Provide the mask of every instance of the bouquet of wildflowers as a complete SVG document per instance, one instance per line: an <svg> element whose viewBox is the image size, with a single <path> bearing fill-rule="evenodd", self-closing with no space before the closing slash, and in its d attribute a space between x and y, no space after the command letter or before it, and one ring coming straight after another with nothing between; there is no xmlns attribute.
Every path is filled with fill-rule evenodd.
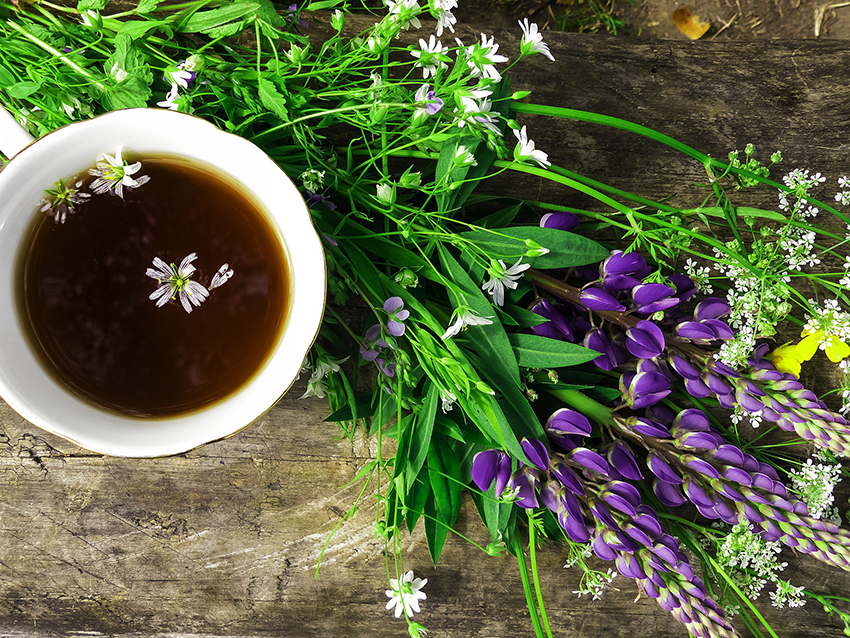
<svg viewBox="0 0 850 638"><path fill-rule="evenodd" d="M80 0L76 7L0 1L0 100L35 136L111 109L148 106L192 113L258 144L299 184L326 249L329 283L326 322L306 364L307 396L328 397L334 421L352 438L358 428L377 439L378 456L357 475L381 500L376 527L387 543L388 609L406 620L412 637L425 633L416 619L427 582L405 569L398 549L403 534L421 523L435 563L460 512L462 491L469 490L493 541L483 551L515 555L536 636L552 636L537 573L536 548L543 536L561 542L569 564L583 570L584 592L598 596L615 575L632 579L695 636L736 636L733 614L757 635L773 634L753 602L767 585L774 605L799 606L812 597L850 626L842 600L782 580L778 555L783 545L843 570L850 570L850 532L843 528L831 494L849 450L847 358L850 350L846 216L814 197L825 178L805 170L790 171L780 183L768 179L778 152L763 166L751 146L718 162L657 132L608 116L526 103L527 94L511 92L507 70L531 57L554 59L537 26L523 19L518 59L510 61L488 34L465 43L456 33L455 0L387 0L376 21L352 14L336 0L278 7L268 0L191 0L166 7L155 0L142 0L128 10L108 13L105 0ZM526 113L594 122L650 137L692 157L706 168L710 198L689 211L625 192L551 163L516 117ZM477 196L477 183L509 171L536 175L594 197L595 210L571 210L552 202L526 203L508 191L499 198ZM821 351L844 372L843 404L834 409L800 383L801 366ZM811 444L817 456L804 462L751 436L755 426L780 430L783 445ZM736 190L774 188L779 199L773 211L734 205ZM48 192L49 211L73 212L74 201ZM768 338L791 329L801 336L777 348ZM850 204L847 178L840 179L835 206ZM357 395L356 375L370 376L374 390ZM591 568L589 555L613 562L606 573ZM602 226L611 245L588 238ZM352 322L346 304L362 310Z"/></svg>

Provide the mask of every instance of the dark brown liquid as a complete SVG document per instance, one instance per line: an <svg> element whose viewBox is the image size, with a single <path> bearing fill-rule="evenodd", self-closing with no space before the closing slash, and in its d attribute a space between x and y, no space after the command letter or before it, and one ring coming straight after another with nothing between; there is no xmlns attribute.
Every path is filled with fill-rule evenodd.
<svg viewBox="0 0 850 638"><path fill-rule="evenodd" d="M41 212L19 259L18 278L23 322L46 369L72 392L103 408L136 417L169 417L200 409L222 399L239 389L260 369L278 341L288 312L290 283L286 258L278 235L257 205L225 178L212 171L179 158L142 158L142 170L134 176L149 175L150 181L137 189L124 191L124 200L113 194L94 195L62 224ZM149 296L160 284L145 274L155 256L177 265L190 253L197 253L192 279L207 287L221 264L228 263L235 273L227 283L210 291L210 296L189 315L176 299L159 308Z"/></svg>

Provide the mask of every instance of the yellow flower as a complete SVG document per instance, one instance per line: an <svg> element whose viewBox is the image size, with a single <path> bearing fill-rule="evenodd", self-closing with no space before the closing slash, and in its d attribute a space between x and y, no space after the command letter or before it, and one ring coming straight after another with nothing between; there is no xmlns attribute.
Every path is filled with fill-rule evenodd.
<svg viewBox="0 0 850 638"><path fill-rule="evenodd" d="M767 355L767 356L773 363L778 371L785 373L789 373L799 378L801 371L801 364L803 360L797 350L798 344L794 344L788 342Z"/></svg>
<svg viewBox="0 0 850 638"><path fill-rule="evenodd" d="M767 356L769 357L780 372L790 373L799 378L801 371L801 365L803 361L808 361L814 356L818 349L823 336L823 332L819 330L811 333L803 333L803 338L799 343L795 344L789 342L777 348Z"/></svg>
<svg viewBox="0 0 850 638"><path fill-rule="evenodd" d="M814 351L822 344L824 345L824 350L827 356L833 363L837 363L844 359L850 355L850 345L841 340L837 335L831 334L825 334L821 329L810 331L805 329L802 334L804 338L799 345L803 345L804 342L808 342L807 348L815 348L811 355L804 360L810 359L814 355Z"/></svg>

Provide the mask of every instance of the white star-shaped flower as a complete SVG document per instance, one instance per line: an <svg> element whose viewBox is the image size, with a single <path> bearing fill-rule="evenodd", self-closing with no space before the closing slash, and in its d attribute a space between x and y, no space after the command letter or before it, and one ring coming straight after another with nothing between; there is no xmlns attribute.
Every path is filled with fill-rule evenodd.
<svg viewBox="0 0 850 638"><path fill-rule="evenodd" d="M523 55L531 55L540 53L554 62L555 61L547 45L543 40L536 23L530 23L526 17L523 21L519 21L519 25L523 31L523 35L521 41L521 51Z"/></svg>
<svg viewBox="0 0 850 638"><path fill-rule="evenodd" d="M491 277L489 281L482 285L482 289L492 295L494 302L499 306L504 306L504 300L505 288L514 289L517 287L517 280L521 277L522 273L531 266L528 264L522 264L520 258L513 266L507 268L502 260L498 260L498 266L494 263L489 270Z"/></svg>
<svg viewBox="0 0 850 638"><path fill-rule="evenodd" d="M385 590L386 595L390 598L385 608L389 610L395 607L394 612L395 617L399 618L403 611L407 617L412 617L413 614L420 612L419 601L427 598L426 594L421 590L427 583L429 579L414 578L413 571L408 571L402 578L400 584L398 579L390 579L390 585L391 589Z"/></svg>
<svg viewBox="0 0 850 638"><path fill-rule="evenodd" d="M119 149L115 157L104 153L100 161L96 163L96 168L89 169L89 173L97 178L91 183L90 188L94 194L102 194L110 191L123 198L123 188L132 189L140 187L150 180L149 176L143 175L132 178L142 167L141 162L137 162L127 165L122 158L122 149Z"/></svg>
<svg viewBox="0 0 850 638"><path fill-rule="evenodd" d="M454 321L447 329L445 333L441 336L442 341L457 334L468 326L473 325L485 325L492 324L491 317L482 317L476 314L470 308L458 308L453 312Z"/></svg>
<svg viewBox="0 0 850 638"><path fill-rule="evenodd" d="M551 165L545 152L535 149L535 145L533 141L528 139L525 125L519 131L515 130L513 131L519 142L514 151L514 156L516 160L522 162L530 159L538 163L543 167L547 167Z"/></svg>

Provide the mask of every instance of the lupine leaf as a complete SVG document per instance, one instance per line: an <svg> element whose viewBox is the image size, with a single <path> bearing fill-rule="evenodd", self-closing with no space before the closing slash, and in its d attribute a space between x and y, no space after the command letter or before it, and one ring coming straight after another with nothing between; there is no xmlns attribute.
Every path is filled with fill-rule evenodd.
<svg viewBox="0 0 850 638"><path fill-rule="evenodd" d="M548 321L546 318L522 307L514 305L506 304L503 310L514 319L520 327L527 328L542 324Z"/></svg>
<svg viewBox="0 0 850 638"><path fill-rule="evenodd" d="M492 232L484 230L469 231L461 234L464 239L472 242L495 259L504 259L512 264L529 250L524 240L530 239L549 251L547 254L534 257L523 257L523 263L529 263L532 267L550 269L584 265L600 261L608 257L611 253L595 241L579 235L558 229L542 228L538 226L519 226L515 227L496 229Z"/></svg>
<svg viewBox="0 0 850 638"><path fill-rule="evenodd" d="M478 221L477 225L489 228L501 228L506 226L512 222L519 212L522 206L522 202L516 204L486 216Z"/></svg>
<svg viewBox="0 0 850 638"><path fill-rule="evenodd" d="M436 506L433 492L430 492L423 511L425 515L424 524L427 544L433 561L437 563L448 534L448 528L441 520L441 515Z"/></svg>
<svg viewBox="0 0 850 638"><path fill-rule="evenodd" d="M576 344L536 335L522 334L510 334L509 339L512 344L520 366L532 368L555 368L573 366L590 361L599 356L600 353Z"/></svg>

